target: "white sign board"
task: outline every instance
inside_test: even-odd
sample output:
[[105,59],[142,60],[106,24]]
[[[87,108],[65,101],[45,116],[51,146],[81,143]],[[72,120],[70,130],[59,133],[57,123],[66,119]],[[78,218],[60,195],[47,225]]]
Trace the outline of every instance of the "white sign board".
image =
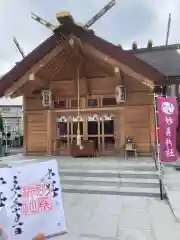
[[61,234],[66,232],[66,227],[65,223],[61,192],[61,188],[57,163],[54,159],[50,161],[48,161],[37,163],[33,163],[16,167],[0,169],[0,179],[1,183],[0,188],[1,197],[0,202],[0,206],[5,209],[7,216],[5,223],[0,215],[0,226],[2,226],[9,240],[19,239],[17,240],[30,240],[39,233],[43,233],[47,237]]

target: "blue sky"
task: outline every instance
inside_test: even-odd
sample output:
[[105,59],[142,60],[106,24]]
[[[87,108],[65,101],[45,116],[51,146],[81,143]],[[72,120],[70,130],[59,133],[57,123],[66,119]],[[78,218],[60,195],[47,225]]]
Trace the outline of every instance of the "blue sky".
[[[106,4],[110,1],[108,0],[41,0],[0,0],[0,25],[1,33],[0,56],[0,75],[9,70],[21,57],[15,47],[12,40],[13,36],[16,36],[26,54],[33,50],[38,44],[51,35],[50,31],[31,19],[30,13],[33,12],[42,17],[55,24],[57,23],[55,16],[56,12],[66,10],[70,11],[77,22],[85,23],[98,11]],[[148,40],[152,39],[155,45],[161,45],[165,43],[165,38],[169,11],[172,13],[172,22],[169,43],[180,43],[180,29],[179,31],[180,16],[179,12],[180,6],[180,0],[158,0],[154,1],[150,0],[117,0],[117,4],[100,20],[95,24],[92,27],[98,35],[116,44],[120,44],[125,48],[131,48],[132,41],[136,41],[139,47],[146,46]]]

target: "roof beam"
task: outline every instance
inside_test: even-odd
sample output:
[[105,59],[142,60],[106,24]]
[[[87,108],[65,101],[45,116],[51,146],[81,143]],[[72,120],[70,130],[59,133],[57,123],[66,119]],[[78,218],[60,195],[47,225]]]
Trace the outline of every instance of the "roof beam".
[[[85,75],[85,70],[87,62],[87,58],[88,54],[90,57],[91,55],[92,61],[96,59],[99,60],[99,58],[94,58],[93,54],[89,55],[87,51],[85,51],[84,47],[84,43],[78,38],[72,35],[71,38],[72,36],[72,38],[75,42],[77,46],[78,52],[80,56],[81,60],[81,70],[84,74],[84,79],[86,82],[86,87],[88,96],[91,96],[92,94],[91,86],[90,83],[90,79],[89,79],[85,77],[86,73]],[[97,64],[102,65],[106,70],[107,66],[111,66],[111,65],[103,61],[101,61]],[[112,68],[113,70],[113,67]]]
[[62,60],[61,64],[57,65],[59,66],[54,69],[53,70],[51,74],[51,78],[53,79],[58,75],[72,63],[76,62],[75,58],[74,57],[74,52],[71,52],[67,54],[66,55],[64,58],[62,56]]
[[48,84],[47,81],[43,81],[45,80],[38,77],[36,77],[34,81],[29,81],[25,84],[24,84],[16,91],[9,97],[14,98],[24,95],[31,95],[34,90],[45,87]]
[[71,37],[75,42],[78,47],[79,51],[85,60],[86,58],[87,60],[87,56],[89,60],[90,58],[92,62],[96,61],[96,64],[104,69],[104,72],[108,75],[112,74],[114,67],[114,65],[111,65],[113,64],[106,61],[102,61],[102,59],[96,56],[94,56],[93,51],[90,55],[88,50],[87,52],[86,50],[85,43],[80,40],[81,39],[77,37],[72,35]]
[[[38,90],[36,89],[40,90],[50,88],[53,92],[56,91],[58,85],[69,83],[71,82],[72,86],[74,86],[75,90],[75,96],[77,96],[77,75],[75,78],[71,79],[65,79],[57,81],[51,81],[50,85],[49,85],[41,79],[39,81],[29,82],[26,84],[25,84],[15,92],[11,96],[11,98],[15,98],[24,95],[31,95],[33,91]],[[121,80],[119,76],[107,76],[103,77],[98,77],[90,78],[80,77],[79,82],[80,80],[80,84],[83,80],[85,83],[87,89],[87,81],[89,86],[91,95],[88,96],[92,96],[91,81],[93,81],[93,80],[97,82],[102,80],[112,82],[118,82],[122,84]],[[85,90],[88,92],[88,89]],[[80,88],[81,90],[81,87]]]
[[87,43],[84,43],[83,46],[85,52],[90,55],[102,60],[103,61],[113,66],[119,67],[123,72],[135,78],[140,81],[145,85],[152,89],[153,89],[155,85],[154,84],[152,80],[147,78],[140,74],[134,71],[129,67],[125,65],[118,61],[117,61],[101,52],[102,51],[99,51]]
[[[86,96],[87,96],[86,82],[87,80],[89,84],[91,89],[91,95],[92,97],[94,86],[93,88],[92,81],[94,85],[94,82],[109,82],[115,82],[115,83],[119,82],[119,77],[113,76],[114,77],[110,76],[111,77],[101,77],[87,78],[81,77],[79,80],[82,87],[80,87],[80,92],[82,97],[82,94]],[[60,86],[64,84],[68,83],[68,85],[73,90],[77,89],[77,83],[77,77],[74,77],[74,78],[70,80],[70,79],[63,80],[57,81],[52,81],[51,84],[51,88],[52,92],[56,92],[59,91],[59,94],[65,96],[67,95],[68,98],[68,92],[66,91],[62,91]],[[77,90],[74,92],[74,96],[77,96]],[[64,89],[63,87],[62,89]]]
[[118,67],[114,67],[114,71],[116,78],[117,76],[119,80],[119,84],[124,84],[124,82],[123,75],[121,71]]
[[81,64],[80,68],[82,73],[82,76],[84,76],[84,79],[86,83],[86,90],[88,95],[91,96],[92,94],[92,93],[89,80],[86,78],[86,75],[85,70],[87,61],[83,52],[81,48],[79,46],[78,50],[81,60]]
[[86,87],[88,96],[91,96],[92,94],[91,88],[90,85],[90,80],[86,78],[85,79],[86,83]]
[[32,74],[36,75],[36,74],[40,69],[41,68],[47,65],[51,60],[53,58],[59,54],[64,48],[62,45],[57,45],[57,47],[51,51],[51,52],[46,55],[30,69],[29,70],[24,76],[19,79],[9,88],[5,92],[5,96],[10,97],[20,88],[26,83],[29,81],[36,81],[36,79],[32,80],[31,80],[30,76],[32,76]]

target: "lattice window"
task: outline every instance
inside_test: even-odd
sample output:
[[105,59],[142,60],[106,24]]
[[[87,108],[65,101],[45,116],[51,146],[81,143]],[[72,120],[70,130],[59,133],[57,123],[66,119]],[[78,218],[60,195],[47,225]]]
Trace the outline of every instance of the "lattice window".
[[88,99],[88,107],[97,107],[98,105],[98,99]]
[[75,100],[71,100],[71,108],[78,108],[78,100],[74,99]]
[[54,108],[62,108],[60,109],[65,108],[66,108],[66,101],[64,100],[59,100],[57,101],[58,100],[54,101]]
[[112,106],[116,105],[116,98],[114,97],[106,97],[102,99],[102,102],[103,106]]
[[42,93],[42,105],[45,107],[49,107],[51,104],[52,96],[51,91],[47,90],[43,90]]

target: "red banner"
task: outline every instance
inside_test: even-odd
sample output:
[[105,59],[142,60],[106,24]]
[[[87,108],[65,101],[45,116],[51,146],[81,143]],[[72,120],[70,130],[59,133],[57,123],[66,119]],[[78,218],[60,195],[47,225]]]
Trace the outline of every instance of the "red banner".
[[162,162],[174,162],[178,159],[178,154],[176,148],[176,138],[178,119],[178,106],[176,100],[176,98],[170,97],[159,97],[161,96],[157,97],[157,115],[159,131],[158,130],[159,135],[160,151],[160,159],[158,159]]

